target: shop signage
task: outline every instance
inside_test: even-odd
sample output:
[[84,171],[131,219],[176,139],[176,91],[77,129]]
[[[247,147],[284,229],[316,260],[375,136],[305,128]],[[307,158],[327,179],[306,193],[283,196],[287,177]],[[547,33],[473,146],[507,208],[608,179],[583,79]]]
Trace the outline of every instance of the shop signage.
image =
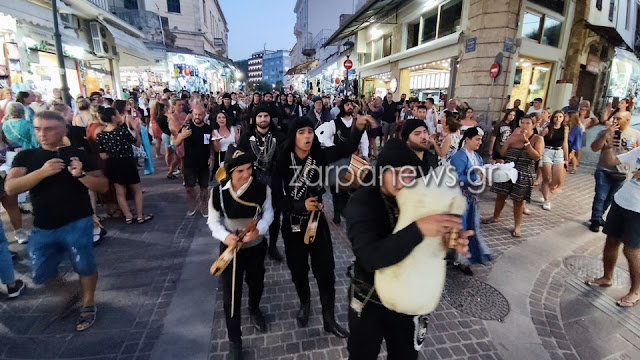
[[349,59],[345,60],[343,65],[346,70],[350,70],[353,66],[353,62]]
[[465,43],[465,53],[475,52],[477,39],[476,37],[468,39],[467,39]]
[[503,50],[504,52],[511,53],[513,52],[514,42],[513,38],[510,38],[506,37],[504,41]]
[[495,62],[491,65],[489,73],[491,78],[496,78],[500,73],[500,64],[496,62]]
[[600,61],[599,57],[592,54],[589,54],[587,59],[586,70],[586,71],[594,73],[598,73],[600,70],[600,65],[601,61]]

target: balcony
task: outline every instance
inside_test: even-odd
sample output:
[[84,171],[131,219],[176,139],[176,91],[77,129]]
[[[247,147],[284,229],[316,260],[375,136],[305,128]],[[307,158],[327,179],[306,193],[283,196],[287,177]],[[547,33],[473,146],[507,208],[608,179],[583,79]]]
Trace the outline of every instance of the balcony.
[[[161,43],[163,42],[163,26],[165,30],[168,36],[168,20],[165,18],[161,18],[157,13],[150,11],[133,9],[135,10],[121,8],[123,7],[111,7],[110,12],[145,34],[145,39],[149,41]],[[89,0],[92,1],[108,1],[106,0]]]
[[109,0],[89,0],[87,1],[98,7],[106,11],[110,11]]

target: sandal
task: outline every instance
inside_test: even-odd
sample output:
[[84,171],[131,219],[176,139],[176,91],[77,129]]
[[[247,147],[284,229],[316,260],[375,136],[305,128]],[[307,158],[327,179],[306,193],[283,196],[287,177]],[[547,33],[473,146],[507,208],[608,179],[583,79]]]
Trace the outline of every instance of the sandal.
[[76,324],[76,331],[83,331],[91,327],[94,323],[96,319],[97,308],[94,304],[94,306],[87,306],[81,308],[79,317]]
[[599,283],[596,281],[600,279],[599,278],[595,278],[591,280],[586,280],[585,283],[587,286],[594,287],[610,287],[613,285],[610,283]]
[[523,214],[526,215],[531,215],[532,211],[527,208],[526,207],[523,211]]
[[133,220],[135,219],[132,218],[126,218],[125,221],[126,224],[133,224]]
[[520,238],[521,236],[521,234],[520,233],[516,233],[515,230],[512,230],[511,232],[511,236],[515,238]]
[[483,219],[481,221],[482,224],[490,224],[498,222],[496,221],[498,220],[492,217],[491,218]]
[[618,301],[615,303],[620,307],[632,307],[637,304],[640,300],[640,294],[636,293],[633,294],[639,297],[634,300],[635,301],[624,300],[630,295],[627,295],[622,298]]
[[569,174],[576,174],[576,169],[571,169],[570,171],[569,169]]
[[137,218],[136,221],[138,224],[142,224],[152,219],[153,219],[153,215],[149,214],[147,215],[145,215],[141,218]]
[[168,173],[166,177],[168,179],[177,179],[177,176],[172,173]]

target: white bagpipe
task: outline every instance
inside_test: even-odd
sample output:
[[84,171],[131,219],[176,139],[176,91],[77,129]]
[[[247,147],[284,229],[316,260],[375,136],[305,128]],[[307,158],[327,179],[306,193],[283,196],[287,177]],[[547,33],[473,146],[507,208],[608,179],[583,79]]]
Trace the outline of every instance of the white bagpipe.
[[[391,310],[408,315],[424,315],[432,312],[438,305],[444,284],[446,270],[445,257],[447,249],[454,246],[457,236],[457,232],[453,231],[449,240],[438,237],[424,237],[421,243],[414,248],[408,256],[398,263],[375,271],[374,285],[379,298],[384,306]],[[466,208],[466,200],[458,186],[437,185],[432,182],[426,183],[420,179],[416,179],[416,183],[412,186],[407,186],[400,190],[396,197],[400,212],[394,233],[399,231],[418,219],[429,215],[444,214],[462,215]]]

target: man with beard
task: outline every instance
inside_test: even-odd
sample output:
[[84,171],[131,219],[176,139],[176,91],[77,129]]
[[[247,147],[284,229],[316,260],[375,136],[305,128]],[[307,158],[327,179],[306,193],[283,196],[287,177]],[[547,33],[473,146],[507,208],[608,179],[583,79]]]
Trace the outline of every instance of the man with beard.
[[[208,217],[207,202],[208,196],[209,170],[213,163],[213,148],[210,140],[212,131],[212,127],[204,122],[205,110],[201,105],[196,105],[193,110],[191,120],[185,124],[176,138],[174,143],[177,147],[184,143],[184,166],[183,170],[184,184],[188,199],[188,216],[193,216],[199,208],[203,217]],[[199,201],[195,189],[196,183],[200,186]]]
[[237,103],[232,105],[232,97],[230,93],[225,93],[222,97],[223,102],[220,106],[220,111],[226,114],[229,122],[228,126],[234,126],[238,124],[239,119],[241,110]]
[[[271,186],[271,177],[273,168],[274,156],[278,147],[280,147],[285,137],[277,128],[271,120],[271,113],[269,107],[265,104],[260,103],[254,107],[253,116],[255,127],[243,134],[240,138],[238,144],[239,148],[250,150],[256,158],[254,162],[253,176],[256,181],[264,185]],[[277,248],[277,242],[280,225],[280,210],[274,205],[274,220],[269,228],[269,257],[278,262],[282,262],[283,258]]]
[[430,139],[427,127],[424,121],[420,119],[408,119],[403,126],[401,137],[402,139],[420,160],[419,171],[419,178],[427,175],[431,169],[435,169],[438,164],[438,157],[429,150],[430,146]]
[[327,122],[330,122],[331,120],[330,110],[323,106],[323,100],[320,96],[316,96],[312,98],[313,105],[313,109],[308,112],[306,116],[310,119],[316,128],[321,125]]
[[275,124],[278,129],[281,125],[280,123],[282,116],[279,105],[273,101],[273,94],[269,92],[264,94],[264,104],[268,109],[268,110],[271,115],[271,121]]
[[[352,154],[358,151],[364,160],[368,162],[369,146],[369,140],[366,134],[352,127],[354,120],[353,114],[354,108],[353,102],[350,99],[346,98],[341,101],[339,106],[340,112],[335,120],[323,124],[318,127],[315,132],[326,154],[327,163],[331,164],[341,159],[350,158]],[[349,193],[339,190],[337,184],[334,186],[330,186],[333,202],[334,212],[333,222],[338,225],[341,221],[342,212],[349,198]],[[353,146],[354,142],[349,140],[355,138],[360,139],[359,146]],[[373,123],[373,119],[369,116],[365,116],[368,122]],[[348,167],[349,160],[345,161]]]

